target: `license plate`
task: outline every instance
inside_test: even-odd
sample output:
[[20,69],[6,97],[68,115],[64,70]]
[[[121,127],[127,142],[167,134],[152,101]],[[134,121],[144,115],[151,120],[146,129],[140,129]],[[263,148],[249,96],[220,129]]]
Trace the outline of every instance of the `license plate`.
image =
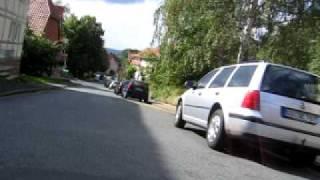
[[141,88],[135,88],[135,90],[139,92],[143,92],[143,89]]
[[283,107],[282,110],[282,115],[283,117],[299,121],[304,122],[310,124],[318,124],[318,121],[320,117],[316,115],[309,113],[304,112],[297,110]]

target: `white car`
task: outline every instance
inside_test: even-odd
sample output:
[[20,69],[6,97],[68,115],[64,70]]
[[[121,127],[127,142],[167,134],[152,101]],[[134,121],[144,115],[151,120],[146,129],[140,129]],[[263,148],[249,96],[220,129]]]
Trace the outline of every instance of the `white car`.
[[209,147],[219,150],[223,149],[226,135],[237,137],[243,137],[250,135],[272,141],[278,144],[283,143],[295,154],[296,160],[313,161],[320,149],[320,80],[319,76],[300,70],[285,66],[261,62],[245,63],[222,67],[211,71],[207,74],[196,84],[188,82],[186,83],[189,88],[181,97],[178,102],[175,123],[176,127],[182,128],[188,123],[201,127],[207,130],[206,136]]

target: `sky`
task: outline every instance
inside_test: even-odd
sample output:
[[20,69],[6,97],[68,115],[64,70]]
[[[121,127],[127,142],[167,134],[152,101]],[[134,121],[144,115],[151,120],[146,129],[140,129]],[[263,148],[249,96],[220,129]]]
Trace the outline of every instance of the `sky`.
[[98,22],[100,22],[105,32],[104,38],[105,42],[105,47],[117,49],[122,50],[127,48],[142,49],[149,47],[152,40],[154,30],[153,21],[153,14],[160,4],[160,0],[61,0],[63,4],[68,4],[72,13],[79,17],[86,15],[96,16]]

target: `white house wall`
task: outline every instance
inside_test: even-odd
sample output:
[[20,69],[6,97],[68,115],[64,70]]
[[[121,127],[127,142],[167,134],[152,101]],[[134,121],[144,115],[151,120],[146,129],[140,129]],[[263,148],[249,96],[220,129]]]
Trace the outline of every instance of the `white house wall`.
[[[5,66],[2,64],[7,64],[6,62],[9,61],[15,61],[19,60],[21,56],[25,29],[26,25],[26,19],[29,2],[29,0],[0,0],[0,66]],[[12,64],[10,62],[8,64]]]

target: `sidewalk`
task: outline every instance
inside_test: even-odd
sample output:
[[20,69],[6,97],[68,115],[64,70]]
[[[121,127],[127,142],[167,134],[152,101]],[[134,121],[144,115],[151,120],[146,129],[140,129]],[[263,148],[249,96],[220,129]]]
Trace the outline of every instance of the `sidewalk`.
[[174,105],[164,103],[157,101],[153,101],[152,103],[152,107],[153,106],[157,108],[172,114],[175,114],[176,108]]
[[9,96],[18,94],[31,93],[37,92],[39,91],[52,90],[62,88],[66,86],[66,85],[61,84],[49,83],[42,83],[29,81],[24,79],[20,79],[8,80],[0,78],[0,97],[3,96]]

